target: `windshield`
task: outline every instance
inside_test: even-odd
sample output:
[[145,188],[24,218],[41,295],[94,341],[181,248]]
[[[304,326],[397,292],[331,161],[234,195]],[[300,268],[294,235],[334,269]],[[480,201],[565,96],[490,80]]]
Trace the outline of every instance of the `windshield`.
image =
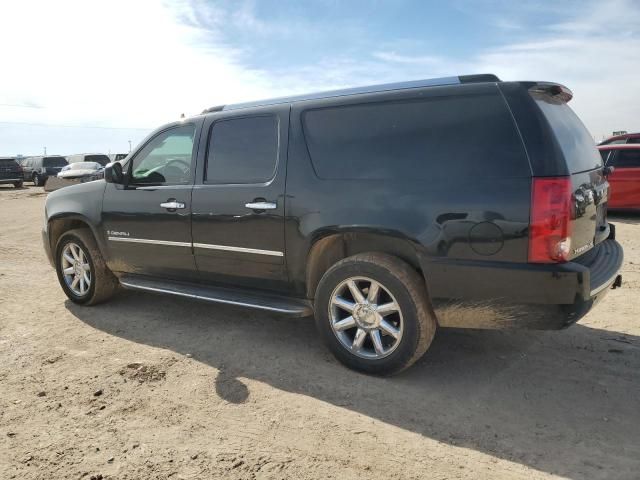
[[110,161],[109,157],[106,155],[86,155],[85,157],[85,161],[88,162],[94,162],[98,163],[102,166],[106,166]]
[[43,167],[62,167],[68,164],[64,157],[45,157],[43,160]]
[[549,95],[541,94],[531,94],[549,123],[553,131],[567,163],[571,173],[576,173],[591,170],[602,167],[602,160],[595,146],[595,142],[584,125],[570,107],[563,101]]

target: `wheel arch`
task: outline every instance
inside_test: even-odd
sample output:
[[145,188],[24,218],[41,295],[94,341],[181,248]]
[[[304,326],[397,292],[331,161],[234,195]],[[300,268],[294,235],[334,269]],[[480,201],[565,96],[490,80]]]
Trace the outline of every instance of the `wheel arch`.
[[59,214],[48,219],[47,224],[47,229],[51,251],[55,255],[56,247],[61,236],[67,231],[78,228],[86,228],[90,230],[102,254],[104,255],[98,235],[90,221],[84,216],[80,214]]
[[305,289],[307,298],[313,299],[318,285],[323,275],[332,265],[345,258],[361,253],[373,252],[384,253],[400,258],[412,267],[424,278],[419,259],[417,243],[405,236],[397,232],[366,230],[347,230],[341,231],[320,232],[316,235],[307,255],[305,274]]

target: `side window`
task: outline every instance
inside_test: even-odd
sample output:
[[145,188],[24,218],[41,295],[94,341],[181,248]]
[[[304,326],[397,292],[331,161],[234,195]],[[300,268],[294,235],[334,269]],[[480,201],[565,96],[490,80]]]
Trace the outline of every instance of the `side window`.
[[272,179],[277,165],[279,137],[278,132],[278,120],[274,115],[247,117],[216,121],[213,125],[210,132],[205,177],[205,183],[224,184],[238,184],[263,183]]
[[314,169],[319,178],[327,179],[407,180],[449,179],[455,176],[523,177],[530,176],[530,168],[522,143],[502,96],[496,93],[433,98],[405,101],[380,102],[307,110],[302,116],[304,133]]
[[611,151],[612,150],[601,150],[599,151],[604,165],[608,164],[607,163],[607,158],[608,158]]
[[623,168],[640,168],[640,147],[639,149],[619,150],[612,163],[614,167]]
[[169,129],[157,135],[139,151],[133,159],[131,169],[131,184],[190,184],[193,167],[193,152],[195,125],[185,125]]
[[628,139],[627,143],[632,144],[640,144],[640,137],[633,137]]

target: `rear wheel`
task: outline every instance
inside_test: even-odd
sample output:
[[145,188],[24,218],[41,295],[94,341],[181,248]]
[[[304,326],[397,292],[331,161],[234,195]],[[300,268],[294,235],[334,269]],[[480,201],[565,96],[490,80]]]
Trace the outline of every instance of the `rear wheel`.
[[78,304],[93,305],[108,300],[116,291],[119,282],[107,267],[92,235],[88,228],[69,230],[60,237],[56,250],[56,268],[60,284],[70,300]]
[[410,366],[426,352],[434,336],[436,328],[435,316],[431,307],[424,282],[420,275],[406,263],[393,256],[377,253],[368,253],[353,256],[338,262],[325,273],[318,286],[315,302],[316,323],[322,338],[337,358],[350,368],[368,373],[387,375],[397,373]]
[[40,186],[42,185],[42,181],[40,177],[37,173],[34,173],[33,178],[34,187],[35,186]]

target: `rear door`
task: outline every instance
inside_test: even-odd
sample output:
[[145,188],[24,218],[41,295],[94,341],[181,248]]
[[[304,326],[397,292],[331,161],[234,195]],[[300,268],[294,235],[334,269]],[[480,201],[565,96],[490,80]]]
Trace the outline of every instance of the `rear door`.
[[13,159],[0,159],[0,180],[14,180],[19,181],[21,178],[21,169],[17,162]]
[[201,139],[198,178],[193,193],[192,235],[195,258],[201,281],[208,283],[219,283],[276,291],[285,289],[287,284],[284,251],[284,200],[289,113],[289,105],[251,110],[250,114],[241,110],[225,112],[206,119]]
[[54,156],[50,157],[44,157],[42,161],[44,172],[42,172],[48,176],[56,176],[60,172],[62,168],[68,164],[64,157]]
[[558,163],[558,174],[570,175],[572,184],[572,213],[570,229],[571,243],[569,259],[579,256],[608,237],[609,229],[606,216],[609,191],[609,184],[603,173],[603,165],[601,156],[595,146],[595,142],[587,129],[561,96],[535,92],[531,95],[547,121],[551,131],[551,137],[555,140]]
[[640,144],[637,148],[621,148],[612,151],[608,159],[607,165],[614,166],[614,172],[608,177],[611,184],[611,195],[609,205],[611,208],[634,209],[640,209]]

